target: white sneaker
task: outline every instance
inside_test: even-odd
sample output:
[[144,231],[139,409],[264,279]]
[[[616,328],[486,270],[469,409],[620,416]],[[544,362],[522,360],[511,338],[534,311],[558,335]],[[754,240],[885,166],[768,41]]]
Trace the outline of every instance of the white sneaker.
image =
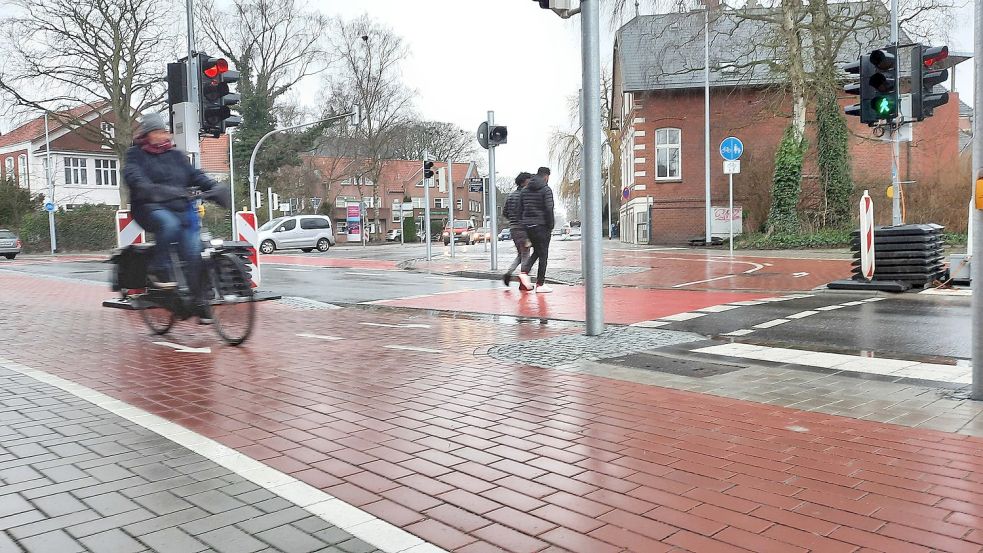
[[533,285],[531,280],[528,274],[521,271],[518,277],[521,284],[524,289],[529,290],[533,290]]
[[535,292],[538,293],[549,293],[553,292],[553,289],[545,285],[541,285],[536,287]]

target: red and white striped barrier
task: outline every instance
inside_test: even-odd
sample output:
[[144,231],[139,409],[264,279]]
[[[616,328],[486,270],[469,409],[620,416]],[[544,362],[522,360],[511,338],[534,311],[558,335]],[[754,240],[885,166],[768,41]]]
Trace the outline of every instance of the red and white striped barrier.
[[872,201],[866,189],[859,203],[860,213],[860,239],[861,275],[868,281],[873,280],[875,269],[874,228],[874,222]]
[[118,242],[118,247],[123,248],[131,245],[147,243],[144,229],[134,220],[132,212],[127,210],[120,210],[116,212],[116,227]]
[[250,211],[236,212],[236,222],[237,240],[246,242],[250,244],[250,250],[248,258],[248,263],[250,267],[252,284],[256,288],[261,282],[260,269],[258,258],[258,236],[256,216],[254,212]]

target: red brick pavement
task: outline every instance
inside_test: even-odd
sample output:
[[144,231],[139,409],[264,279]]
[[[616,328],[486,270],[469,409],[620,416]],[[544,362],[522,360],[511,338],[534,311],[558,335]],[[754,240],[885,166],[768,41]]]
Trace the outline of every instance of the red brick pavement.
[[[959,552],[983,550],[983,439],[849,419],[496,361],[480,354],[485,345],[506,340],[539,338],[572,330],[537,324],[504,325],[451,318],[414,318],[432,328],[363,327],[359,322],[408,322],[404,315],[354,310],[304,311],[268,303],[261,306],[259,331],[246,348],[221,347],[207,329],[184,325],[167,339],[193,346],[211,345],[213,354],[178,354],[151,343],[135,314],[98,307],[109,293],[99,286],[0,274],[0,355],[78,382],[189,427],[307,482],[447,549],[471,553],[486,551],[660,552],[671,551]],[[383,349],[390,343],[442,349],[440,354]],[[298,332],[345,336],[338,342],[301,341]]]

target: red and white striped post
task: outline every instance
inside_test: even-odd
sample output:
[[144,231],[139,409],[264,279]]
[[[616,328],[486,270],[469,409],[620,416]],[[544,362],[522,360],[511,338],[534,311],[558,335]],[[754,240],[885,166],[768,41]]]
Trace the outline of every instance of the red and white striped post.
[[866,189],[859,203],[860,213],[860,240],[861,274],[868,281],[872,280],[875,272],[874,222],[872,200],[870,197]]
[[248,260],[248,265],[250,266],[252,286],[257,288],[261,281],[260,268],[258,254],[258,236],[256,216],[254,212],[250,211],[236,212],[236,224],[237,240],[246,242],[250,244]]
[[116,212],[116,229],[119,248],[123,248],[131,245],[142,244],[146,243],[145,231],[133,218],[132,212],[125,210],[120,210]]

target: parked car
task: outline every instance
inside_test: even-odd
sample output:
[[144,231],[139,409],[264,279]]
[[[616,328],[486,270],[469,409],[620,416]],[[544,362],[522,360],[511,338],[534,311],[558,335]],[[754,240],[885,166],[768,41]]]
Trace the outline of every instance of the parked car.
[[317,215],[285,216],[273,220],[260,227],[258,232],[259,236],[260,252],[264,254],[270,254],[277,250],[290,249],[300,249],[305,252],[310,252],[316,249],[323,253],[336,244],[336,240],[333,234],[330,218]]
[[500,241],[504,241],[511,240],[511,233],[510,228],[505,228],[499,233],[498,240]]
[[562,240],[574,240],[582,238],[582,230],[580,221],[571,221],[564,226],[562,230]]
[[387,242],[395,242],[401,240],[401,230],[397,229],[393,229],[387,232],[386,239]]
[[12,232],[6,229],[0,229],[0,254],[12,261],[21,251],[22,247],[22,241]]
[[[468,220],[454,220],[454,237],[456,244],[461,242],[468,244],[472,244],[472,234],[475,230],[475,224]],[[450,244],[451,231],[449,223],[444,229],[441,235],[441,239],[446,246]]]

